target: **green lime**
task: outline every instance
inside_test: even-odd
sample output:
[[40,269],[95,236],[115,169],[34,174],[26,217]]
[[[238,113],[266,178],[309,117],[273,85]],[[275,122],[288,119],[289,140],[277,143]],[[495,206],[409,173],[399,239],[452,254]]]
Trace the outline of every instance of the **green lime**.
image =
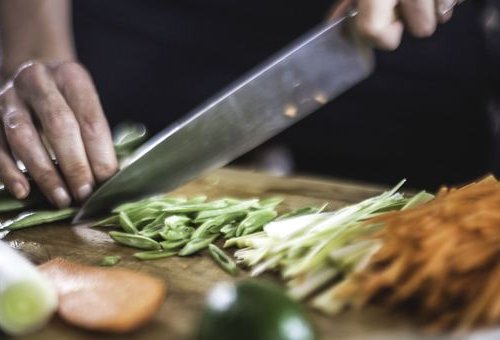
[[313,328],[301,306],[286,295],[281,287],[268,282],[252,280],[235,283],[220,283],[209,293],[206,304],[201,316],[196,339],[201,340],[315,340]]

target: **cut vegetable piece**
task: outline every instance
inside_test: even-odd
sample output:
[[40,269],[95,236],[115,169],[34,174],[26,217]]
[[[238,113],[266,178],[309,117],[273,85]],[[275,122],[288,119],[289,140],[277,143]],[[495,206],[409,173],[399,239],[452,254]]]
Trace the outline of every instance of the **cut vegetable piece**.
[[208,247],[212,242],[216,240],[219,235],[215,235],[208,238],[200,239],[193,239],[186,244],[181,250],[178,255],[181,256],[186,256],[191,255],[199,251]]
[[260,209],[274,209],[285,200],[284,199],[283,197],[274,196],[276,197],[271,197],[263,199],[262,199],[258,202],[259,208]]
[[165,226],[167,226],[173,229],[178,228],[176,227],[184,226],[190,222],[190,218],[184,215],[173,215],[166,217],[163,222]]
[[210,244],[209,247],[209,251],[212,258],[223,270],[232,275],[236,275],[238,272],[238,268],[236,264],[227,254],[214,244]]
[[178,241],[186,239],[189,239],[193,234],[195,230],[195,229],[191,227],[184,226],[176,229],[170,229],[165,232],[161,232],[160,234],[162,238],[168,241]]
[[120,225],[125,232],[133,234],[139,233],[136,227],[129,217],[126,212],[123,211],[119,213],[119,219]]
[[0,213],[5,212],[13,211],[29,207],[30,205],[24,201],[15,199],[15,198],[8,197],[6,198],[1,198],[0,201]]
[[258,199],[253,199],[251,200],[243,201],[239,203],[224,208],[208,210],[203,210],[199,212],[197,216],[195,221],[201,221],[218,216],[223,215],[241,212],[247,212],[248,209],[253,208],[258,208]]
[[134,256],[135,257],[141,260],[153,260],[165,258],[173,256],[177,254],[177,251],[169,250],[161,249],[163,250],[156,250],[141,252],[135,253]]
[[125,269],[105,268],[93,267],[73,262],[60,258],[56,258],[40,266],[40,271],[55,285],[60,300],[58,312],[62,318],[70,323],[85,329],[121,333],[128,332],[136,329],[148,322],[160,308],[165,298],[166,286],[164,282],[147,274]]
[[119,256],[104,256],[99,263],[100,266],[113,266],[117,264],[121,261],[121,257]]
[[299,208],[297,209],[284,214],[278,217],[275,221],[279,221],[284,219],[306,215],[314,214],[322,212],[325,208],[326,208],[327,204],[322,205],[324,206],[318,207],[307,207]]
[[173,214],[181,214],[197,212],[202,211],[208,211],[214,209],[218,209],[227,207],[228,203],[224,200],[218,200],[213,202],[203,203],[195,203],[191,204],[191,203],[176,205],[163,209],[163,211]]
[[160,244],[163,249],[168,250],[172,250],[180,248],[187,244],[189,241],[189,239],[183,239],[185,240],[171,241],[161,241]]
[[226,223],[225,220],[224,216],[219,216],[214,218],[209,219],[203,223],[196,229],[192,235],[193,240],[194,239],[199,239],[208,238],[215,234],[219,232],[220,228]]
[[44,325],[54,313],[57,307],[57,294],[55,289],[45,277],[43,277],[33,265],[16,251],[3,242],[0,242],[0,329],[7,333],[14,335],[20,335],[30,333],[36,331]]
[[250,234],[260,230],[266,224],[272,221],[277,216],[277,212],[269,209],[260,210],[249,212],[247,216],[238,226],[236,230],[236,236],[241,236]]
[[113,231],[108,233],[114,241],[118,243],[137,248],[141,249],[152,250],[157,250],[161,249],[160,244],[156,241],[150,238],[144,236],[138,235],[129,234],[120,232]]
[[123,122],[116,126],[113,131],[113,141],[116,153],[119,158],[125,157],[132,153],[135,149],[145,141],[148,135],[146,126],[141,123],[127,122]]
[[108,217],[107,217],[96,222],[89,226],[92,227],[115,227],[119,225],[119,215],[113,215]]
[[65,208],[67,209],[55,210],[44,210],[28,212],[23,213],[14,218],[3,223],[0,229],[7,229],[11,231],[34,226],[47,223],[64,220],[68,219],[72,217],[76,214],[76,208]]

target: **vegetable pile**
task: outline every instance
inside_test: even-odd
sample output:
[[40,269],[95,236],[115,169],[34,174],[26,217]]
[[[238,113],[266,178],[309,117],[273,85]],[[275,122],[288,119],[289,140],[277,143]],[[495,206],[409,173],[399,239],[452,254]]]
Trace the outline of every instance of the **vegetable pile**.
[[[255,276],[270,270],[278,270],[287,282],[292,296],[298,299],[304,299],[315,293],[335,284],[344,274],[364,265],[369,257],[380,247],[378,241],[367,238],[383,226],[379,223],[365,223],[369,219],[391,210],[407,209],[432,199],[432,195],[422,192],[410,199],[397,192],[404,182],[404,180],[393,189],[378,196],[333,212],[306,215],[274,222],[267,224],[262,232],[230,239],[226,242],[225,247],[236,246],[243,249],[236,251],[235,256],[241,263],[253,268],[251,273]],[[326,308],[331,309],[334,305],[328,304]],[[318,301],[323,299],[320,294]]]
[[350,276],[347,280],[330,292],[329,301],[360,306],[373,302],[392,308],[412,307],[412,312],[418,314],[435,329],[457,328],[465,330],[473,327],[498,324],[500,319],[500,184],[494,177],[488,177],[478,183],[474,183],[457,190],[444,188],[439,192],[435,200],[414,209],[382,215],[373,219],[369,223],[382,223],[386,226],[376,236],[382,245],[363,270]]
[[[275,197],[264,199],[254,199],[242,200],[231,198],[223,198],[207,202],[207,196],[201,196],[189,198],[172,197],[165,195],[159,195],[142,200],[123,204],[115,208],[112,215],[103,220],[97,222],[94,226],[104,226],[119,227],[122,231],[110,231],[109,234],[114,241],[121,244],[143,250],[134,254],[137,259],[144,260],[159,259],[176,255],[183,256],[191,255],[209,247],[210,252],[215,261],[230,273],[236,273],[236,265],[225,253],[213,244],[219,237],[227,239],[232,237],[247,235],[261,231],[264,225],[272,221],[278,216],[277,208],[283,198]],[[302,210],[291,214],[301,214]]]

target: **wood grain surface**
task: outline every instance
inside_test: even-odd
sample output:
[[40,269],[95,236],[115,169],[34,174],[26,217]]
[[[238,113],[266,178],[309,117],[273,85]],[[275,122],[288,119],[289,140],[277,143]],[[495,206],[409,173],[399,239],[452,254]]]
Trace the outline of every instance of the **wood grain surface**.
[[[105,229],[92,229],[85,225],[58,224],[36,227],[11,233],[4,238],[12,246],[20,250],[36,263],[41,263],[58,256],[88,264],[94,264],[107,255],[120,255],[122,259],[118,266],[146,272],[166,280],[168,284],[167,298],[162,308],[151,323],[139,330],[126,336],[113,336],[80,330],[54,318],[50,324],[37,334],[28,336],[20,339],[41,339],[45,340],[80,339],[168,339],[182,340],[190,338],[207,292],[216,282],[243,279],[247,275],[244,271],[238,278],[232,278],[216,266],[206,253],[186,258],[172,258],[141,262],[131,256],[136,250],[114,244],[107,234]],[[221,169],[186,185],[172,193],[185,196],[205,194],[211,198],[230,196],[241,198],[262,197],[277,195],[285,196],[285,207],[292,208],[329,203],[329,209],[334,209],[380,193],[384,188],[375,186],[349,183],[334,180],[276,177],[258,173],[233,169]],[[318,330],[320,339],[419,339],[430,336],[421,332],[411,320],[402,316],[390,314],[378,309],[368,309],[361,311],[350,311],[335,317],[327,317],[311,310],[312,318]]]

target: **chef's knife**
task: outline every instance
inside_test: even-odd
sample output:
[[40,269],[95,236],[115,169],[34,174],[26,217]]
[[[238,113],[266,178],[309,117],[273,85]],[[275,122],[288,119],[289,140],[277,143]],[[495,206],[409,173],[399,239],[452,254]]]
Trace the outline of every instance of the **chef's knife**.
[[81,221],[108,211],[114,206],[122,202],[143,197],[150,194],[169,191],[210,170],[223,166],[267,140],[319,108],[364,79],[372,72],[374,61],[372,51],[369,46],[356,39],[348,33],[346,22],[349,16],[323,24],[302,37],[217,95],[190,113],[186,119],[169,127],[155,136],[133,154],[119,172],[100,187],[95,192],[85,203],[76,216],[74,222]]

